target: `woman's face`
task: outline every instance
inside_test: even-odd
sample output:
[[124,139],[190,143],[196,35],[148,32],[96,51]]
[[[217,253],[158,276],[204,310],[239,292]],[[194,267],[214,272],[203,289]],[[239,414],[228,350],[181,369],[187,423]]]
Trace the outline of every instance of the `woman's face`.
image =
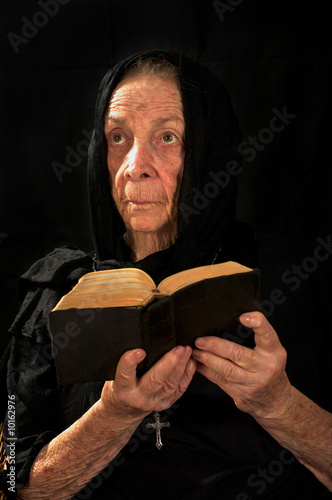
[[176,83],[171,79],[153,75],[140,75],[124,79],[116,88],[111,97],[105,121],[105,133],[108,145],[107,162],[110,178],[112,195],[122,218],[128,230],[132,231],[153,232],[161,230],[172,231],[176,230],[177,210],[177,200],[183,172],[184,154],[184,141],[185,125],[181,95]]

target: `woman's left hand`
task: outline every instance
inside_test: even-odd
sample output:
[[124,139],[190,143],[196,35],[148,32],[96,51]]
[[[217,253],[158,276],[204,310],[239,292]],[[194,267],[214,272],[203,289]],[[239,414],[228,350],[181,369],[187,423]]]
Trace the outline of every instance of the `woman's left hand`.
[[197,362],[197,371],[216,384],[232,398],[239,409],[257,418],[269,418],[280,417],[287,407],[291,397],[291,386],[285,370],[287,354],[280,342],[276,332],[261,312],[244,313],[239,317],[241,324],[254,330],[256,348],[251,349],[225,339],[211,336],[199,338],[195,341],[196,347],[192,355]]

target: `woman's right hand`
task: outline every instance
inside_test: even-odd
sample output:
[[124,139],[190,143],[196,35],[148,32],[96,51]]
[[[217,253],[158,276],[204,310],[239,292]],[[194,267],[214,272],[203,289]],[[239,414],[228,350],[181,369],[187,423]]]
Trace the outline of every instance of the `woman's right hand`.
[[105,382],[101,396],[101,403],[105,412],[114,416],[115,413],[124,417],[132,417],[136,419],[139,416],[143,417],[153,411],[161,411],[168,408],[177,401],[186,390],[196,370],[196,362],[191,358],[192,350],[189,346],[177,346],[166,354],[157,362],[139,379],[136,373],[137,365],[143,360],[146,354],[143,349],[137,349],[125,352],[119,361],[114,380]]

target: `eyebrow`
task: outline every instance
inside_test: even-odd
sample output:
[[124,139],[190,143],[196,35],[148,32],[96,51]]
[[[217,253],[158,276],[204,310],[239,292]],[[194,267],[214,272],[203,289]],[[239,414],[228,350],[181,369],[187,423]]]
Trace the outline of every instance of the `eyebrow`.
[[126,123],[126,119],[125,118],[117,117],[113,115],[107,115],[105,118],[105,123],[109,122],[110,121],[114,122],[120,125],[124,125]]
[[175,114],[167,116],[159,118],[157,118],[151,122],[157,125],[161,125],[170,121],[176,121],[181,120],[179,121],[184,121],[184,119],[178,115]]

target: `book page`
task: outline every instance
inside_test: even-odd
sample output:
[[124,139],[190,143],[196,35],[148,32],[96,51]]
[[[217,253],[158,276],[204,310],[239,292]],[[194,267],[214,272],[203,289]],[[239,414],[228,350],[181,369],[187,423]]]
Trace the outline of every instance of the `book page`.
[[131,306],[144,306],[152,300],[156,286],[152,279],[145,273],[141,270],[134,268],[122,268],[88,273],[82,277],[70,292],[62,298],[55,308],[56,310],[74,308],[82,309],[87,308],[118,307]]
[[175,292],[189,285],[205,279],[216,277],[248,272],[252,271],[252,269],[232,261],[213,265],[199,267],[183,271],[166,278],[160,283],[158,288],[162,293],[170,295]]

